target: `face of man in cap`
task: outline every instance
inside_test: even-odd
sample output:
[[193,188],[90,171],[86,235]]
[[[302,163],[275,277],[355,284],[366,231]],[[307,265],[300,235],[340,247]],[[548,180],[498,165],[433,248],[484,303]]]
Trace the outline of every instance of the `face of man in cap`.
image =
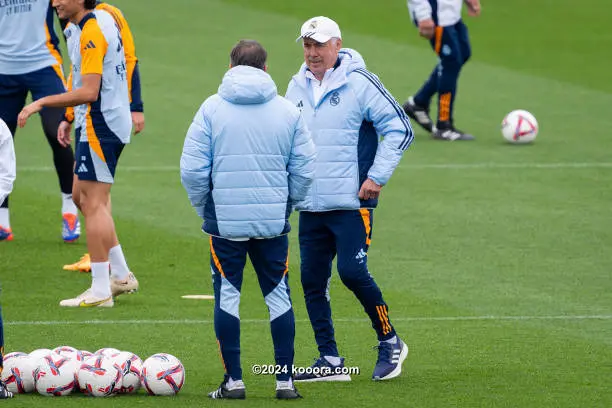
[[311,38],[303,38],[304,59],[307,66],[317,79],[322,80],[326,71],[334,66],[337,60],[339,51],[342,47],[342,40],[338,38],[333,38],[324,43],[320,43]]

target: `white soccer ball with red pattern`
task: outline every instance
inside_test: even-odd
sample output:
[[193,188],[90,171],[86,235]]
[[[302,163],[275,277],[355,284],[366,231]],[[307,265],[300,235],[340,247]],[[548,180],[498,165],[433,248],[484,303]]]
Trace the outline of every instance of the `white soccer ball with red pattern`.
[[41,395],[50,396],[63,396],[68,395],[76,388],[76,375],[79,365],[77,361],[60,355],[56,353],[52,353],[38,360],[37,366],[34,372],[35,384],[35,388]]
[[102,355],[110,358],[111,357],[116,354],[120,353],[120,350],[119,350],[115,348],[102,348],[94,352],[94,355]]
[[36,367],[36,362],[27,355],[27,354],[19,352],[13,352],[4,356],[4,368],[0,380],[2,380],[6,386],[8,390],[14,393],[28,393],[33,391],[35,387],[34,374]]
[[529,112],[525,110],[515,110],[506,115],[502,122],[502,129],[501,129],[503,137],[510,143],[519,144],[529,143],[535,140],[539,130],[538,122],[535,117]]
[[81,351],[73,347],[69,346],[58,346],[60,347],[56,347],[53,351],[54,352],[68,358],[76,360],[79,362],[83,361],[83,355]]
[[174,356],[164,353],[158,353],[150,357],[144,361],[142,371],[142,385],[147,391],[151,395],[171,396],[177,394],[183,386],[185,377],[185,370],[180,360]]
[[122,372],[123,376],[122,386],[119,393],[132,393],[137,391],[141,386],[141,377],[143,362],[138,356],[133,353],[125,351],[123,351],[111,357],[111,360],[118,365]]
[[106,397],[115,395],[121,389],[123,376],[121,370],[111,359],[101,355],[94,355],[86,360],[81,364],[77,374],[78,382],[81,391],[87,395],[98,397]]

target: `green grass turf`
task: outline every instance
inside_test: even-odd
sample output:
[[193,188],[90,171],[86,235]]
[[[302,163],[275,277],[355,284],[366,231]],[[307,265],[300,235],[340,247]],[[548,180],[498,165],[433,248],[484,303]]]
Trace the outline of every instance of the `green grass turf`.
[[[385,190],[376,218],[369,265],[389,304],[392,322],[411,348],[403,376],[386,384],[369,380],[375,359],[375,337],[359,305],[335,275],[331,289],[338,341],[348,365],[362,368],[351,384],[302,384],[300,406],[528,407],[612,407],[609,379],[612,375],[612,321],[610,189],[612,166],[609,159],[612,89],[605,67],[610,65],[611,34],[602,28],[611,15],[603,0],[590,0],[578,8],[567,0],[543,1],[512,0],[484,3],[482,18],[469,20],[475,56],[462,73],[456,115],[458,126],[477,135],[476,143],[437,143],[421,131]],[[57,307],[58,300],[80,293],[89,283],[89,276],[61,271],[61,265],[77,260],[85,250],[84,241],[69,246],[59,242],[59,195],[49,151],[36,118],[17,134],[18,179],[12,199],[15,242],[0,245],[0,275],[7,351],[49,348],[65,344],[92,351],[107,346],[135,352],[144,359],[155,352],[169,352],[181,358],[187,370],[186,384],[177,398],[155,398],[139,395],[86,401],[93,406],[221,406],[203,396],[221,381],[222,372],[212,326],[212,302],[180,299],[183,294],[211,293],[207,243],[178,179],[178,163],[185,131],[200,103],[216,89],[227,66],[231,47],[240,38],[257,38],[268,48],[270,71],[282,93],[302,60],[301,47],[293,42],[303,21],[315,14],[330,15],[342,25],[345,46],[356,48],[399,101],[416,91],[435,63],[435,57],[413,28],[403,2],[380,0],[355,7],[355,1],[264,1],[116,0],[132,25],[140,60],[148,128],[124,151],[113,193],[113,208],[119,235],[129,263],[142,284],[139,295],[120,297],[112,310],[68,310]],[[250,375],[251,364],[272,362],[272,349],[265,307],[250,265],[246,271],[241,309],[243,365],[248,392],[246,406],[263,407],[273,403],[274,378]],[[299,284],[299,260],[296,234],[292,232],[290,274],[297,321],[296,365],[307,365],[317,355]],[[531,110],[540,121],[541,133],[533,146],[504,145],[498,127],[504,115],[515,107]],[[19,395],[10,406],[80,406],[82,396],[53,399]],[[602,317],[580,319],[562,316]]]

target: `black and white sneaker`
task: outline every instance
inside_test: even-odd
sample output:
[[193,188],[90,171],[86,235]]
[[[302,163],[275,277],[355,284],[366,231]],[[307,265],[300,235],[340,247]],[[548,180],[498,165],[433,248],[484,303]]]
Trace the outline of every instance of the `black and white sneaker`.
[[453,141],[458,140],[462,140],[466,141],[475,140],[475,137],[472,135],[461,131],[457,129],[451,124],[448,122],[439,122],[437,127],[433,132],[433,138],[439,140]]
[[307,382],[330,381],[351,381],[351,377],[346,371],[344,365],[344,358],[341,357],[339,365],[332,365],[325,357],[321,357],[315,360],[314,364],[304,370],[304,372],[298,373],[293,380],[295,382]]
[[13,397],[13,393],[8,390],[5,385],[1,380],[0,382],[0,399],[8,399]]
[[289,385],[281,387],[277,386],[276,391],[276,398],[279,399],[285,400],[294,399],[298,399],[303,398],[298,392],[293,383]]
[[244,384],[242,381],[236,381],[230,387],[229,382],[229,376],[226,375],[223,382],[220,384],[219,388],[212,392],[208,393],[209,398],[216,399],[246,399],[246,392]]
[[403,108],[407,115],[416,122],[427,131],[431,133],[433,130],[433,122],[429,115],[429,109],[416,105],[412,96],[403,104]]

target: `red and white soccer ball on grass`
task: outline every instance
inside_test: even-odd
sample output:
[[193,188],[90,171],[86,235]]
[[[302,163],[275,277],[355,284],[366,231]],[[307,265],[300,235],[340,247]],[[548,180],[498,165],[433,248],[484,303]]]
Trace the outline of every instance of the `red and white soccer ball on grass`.
[[185,370],[180,360],[174,356],[166,353],[159,353],[153,355],[144,361],[142,365],[141,381],[143,386],[150,395],[156,395],[169,396],[177,394],[183,386],[185,377]]
[[525,110],[514,110],[507,115],[503,120],[501,129],[503,137],[509,142],[515,144],[524,144],[533,142],[537,135],[539,130],[538,122],[534,116],[529,112]]

